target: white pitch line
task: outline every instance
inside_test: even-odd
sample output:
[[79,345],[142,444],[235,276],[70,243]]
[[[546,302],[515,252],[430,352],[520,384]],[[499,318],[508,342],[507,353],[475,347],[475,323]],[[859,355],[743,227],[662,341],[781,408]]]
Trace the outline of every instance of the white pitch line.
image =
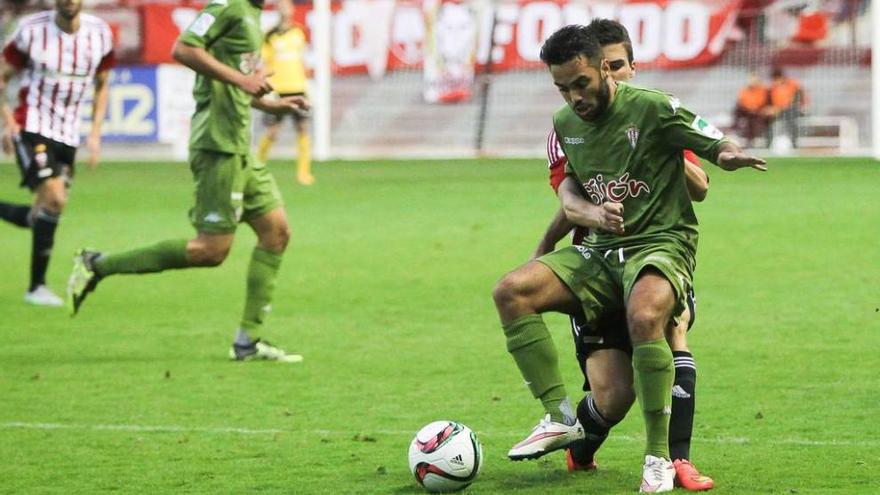
[[[255,429],[232,427],[193,427],[177,425],[89,424],[49,423],[33,422],[0,422],[0,429],[61,430],[102,431],[119,431],[153,433],[198,433],[252,435],[267,435],[283,433],[302,434],[317,436],[347,436],[358,435],[366,437],[374,435],[405,436],[413,435],[416,431],[404,430],[381,430],[351,431],[327,430]],[[872,447],[880,447],[880,441],[865,440],[861,441],[843,440],[819,440],[791,437],[754,439],[746,437],[695,437],[693,442],[731,445],[764,444],[768,443],[810,447],[815,446]],[[498,437],[513,438],[521,436],[521,432],[504,432],[484,430],[478,433],[488,437]],[[611,434],[611,439],[633,442],[642,442],[645,438],[640,436]]]
[[288,430],[274,429],[253,429],[230,427],[192,427],[173,425],[157,425],[153,426],[147,425],[105,424],[73,424],[51,423],[6,422],[0,424],[0,429],[25,429],[48,430],[83,430],[106,431],[151,432],[167,433],[184,432],[207,433],[227,433],[245,435],[257,435],[283,433]]

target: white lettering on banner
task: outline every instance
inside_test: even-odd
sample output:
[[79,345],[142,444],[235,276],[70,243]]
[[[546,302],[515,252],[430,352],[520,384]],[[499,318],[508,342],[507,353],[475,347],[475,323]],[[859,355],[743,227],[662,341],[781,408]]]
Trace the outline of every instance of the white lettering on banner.
[[422,11],[414,6],[398,5],[394,15],[393,21],[391,50],[394,55],[405,64],[416,64],[422,61],[424,40],[426,35]]
[[661,35],[662,11],[659,5],[651,3],[639,3],[637,4],[628,4],[621,7],[619,16],[621,22],[629,31],[636,60],[650,61],[656,59],[661,53],[662,42]]
[[586,6],[575,3],[568,3],[563,6],[563,16],[565,25],[576,24],[585,24],[589,21],[590,17],[589,11]]
[[[149,115],[155,104],[153,92],[149,87],[139,84],[125,84],[123,85],[115,85],[109,93],[106,122],[107,132],[115,134],[123,134],[131,136],[152,135],[155,131],[155,122],[150,119]],[[130,106],[126,111],[126,105]]]
[[558,5],[548,2],[532,2],[524,5],[519,15],[516,41],[516,45],[520,56],[527,61],[539,61],[541,47],[545,39],[562,26],[562,13]]
[[333,30],[333,58],[335,63],[341,66],[350,66],[366,64],[367,60],[366,44],[360,35],[363,31],[362,25],[368,19],[359,19],[349,4],[345,3],[342,8],[334,15]]
[[694,2],[673,2],[666,7],[663,25],[665,29],[664,50],[664,55],[671,60],[678,61],[687,60],[699,55],[707,45],[709,34],[709,23],[710,15],[705,5]]

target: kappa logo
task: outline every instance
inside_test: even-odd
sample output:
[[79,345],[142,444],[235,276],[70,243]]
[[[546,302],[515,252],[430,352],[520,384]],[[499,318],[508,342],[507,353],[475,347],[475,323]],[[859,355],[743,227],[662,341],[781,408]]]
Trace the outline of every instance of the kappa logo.
[[680,107],[680,101],[677,97],[673,96],[669,96],[669,102],[674,115]]
[[580,245],[576,245],[575,248],[585,259],[590,259],[591,257],[590,248]]
[[626,128],[625,133],[628,139],[632,149],[635,149],[639,136],[639,131],[635,124],[631,124]]
[[564,137],[564,142],[567,144],[576,145],[580,144],[584,144],[585,141],[583,137]]
[[222,221],[222,217],[219,213],[215,212],[210,212],[202,219],[206,222],[212,223],[216,223]]

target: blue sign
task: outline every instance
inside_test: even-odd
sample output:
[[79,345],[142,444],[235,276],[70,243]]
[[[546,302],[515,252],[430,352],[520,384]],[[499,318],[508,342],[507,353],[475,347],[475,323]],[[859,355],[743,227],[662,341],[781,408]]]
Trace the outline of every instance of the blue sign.
[[[102,129],[103,141],[108,142],[157,142],[158,135],[156,66],[121,66],[111,70],[107,111]],[[90,132],[93,90],[89,90],[82,101],[82,120],[81,131],[84,136]]]

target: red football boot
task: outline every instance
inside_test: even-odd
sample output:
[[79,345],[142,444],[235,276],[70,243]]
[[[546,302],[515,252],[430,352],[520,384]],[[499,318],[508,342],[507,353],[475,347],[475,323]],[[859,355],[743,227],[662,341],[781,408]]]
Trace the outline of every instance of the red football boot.
[[714,481],[710,478],[701,474],[693,464],[688,460],[677,459],[673,463],[676,473],[675,484],[689,491],[703,491],[712,489],[714,486]]
[[593,460],[586,464],[581,464],[576,461],[573,457],[570,449],[566,449],[565,452],[567,468],[569,472],[582,471],[589,471],[597,469],[597,463]]

